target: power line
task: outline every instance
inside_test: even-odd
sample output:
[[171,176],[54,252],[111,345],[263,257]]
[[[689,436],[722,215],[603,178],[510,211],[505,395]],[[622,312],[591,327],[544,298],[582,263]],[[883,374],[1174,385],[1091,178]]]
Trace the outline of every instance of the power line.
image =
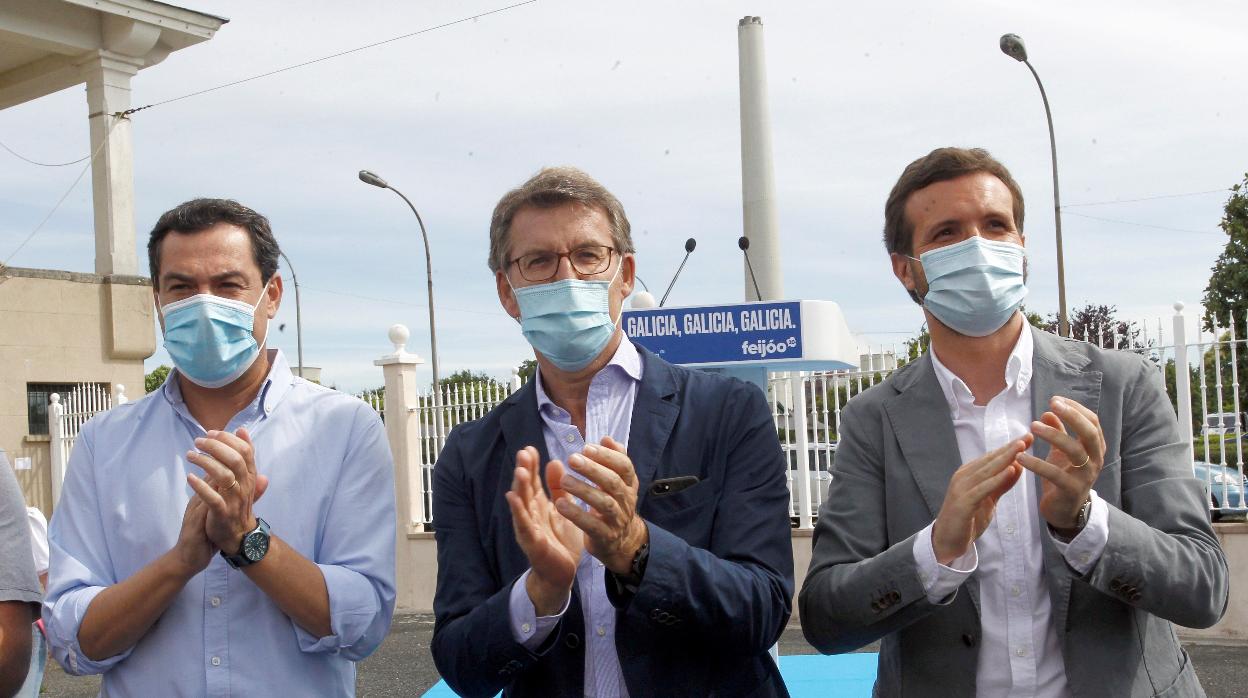
[[180,96],[125,110],[121,115],[129,115],[139,111],[197,96],[311,65],[405,39],[503,12],[537,2],[537,0],[523,0],[525,1],[459,19],[351,49],[296,64]]
[[62,167],[77,164],[92,157],[88,155],[73,161],[61,163],[46,163],[33,160],[18,153],[1,141],[0,142],[0,147],[15,157],[30,164],[45,167]]
[[1217,193],[1227,193],[1230,189],[1219,189],[1196,192],[1172,194],[1166,194],[1137,198],[1095,202],[1079,203],[1062,205],[1062,209],[1077,207],[1097,206],[1148,201],[1162,199],[1187,197],[1212,194]]
[[4,261],[0,263],[0,272],[9,266],[9,262],[39,233],[76,187],[91,166],[102,150],[108,143],[113,129],[126,117],[119,117],[113,116],[113,122],[108,131],[94,152],[86,158],[87,163],[51,209],[39,223]]
[[1114,223],[1177,232],[1189,233],[1206,235],[1221,234],[1220,232],[1201,230],[1188,229],[1142,223],[1117,219],[1106,218],[1073,212],[1067,214],[1093,220]]

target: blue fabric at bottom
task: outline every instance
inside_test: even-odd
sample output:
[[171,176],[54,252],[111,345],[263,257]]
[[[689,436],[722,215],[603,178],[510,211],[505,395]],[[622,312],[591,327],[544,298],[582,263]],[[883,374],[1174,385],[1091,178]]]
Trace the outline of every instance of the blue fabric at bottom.
[[[781,673],[792,698],[870,698],[877,671],[877,653],[853,653],[833,656],[811,655],[798,655],[782,656],[780,660]],[[444,681],[440,681],[424,694],[424,698],[455,698],[455,694]]]

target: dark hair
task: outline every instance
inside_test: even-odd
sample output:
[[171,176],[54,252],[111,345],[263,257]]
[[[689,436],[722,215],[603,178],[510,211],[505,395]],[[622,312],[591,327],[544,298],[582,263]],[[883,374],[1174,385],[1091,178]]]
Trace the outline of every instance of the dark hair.
[[1007,186],[1012,195],[1014,222],[1018,231],[1023,231],[1024,202],[1021,190],[1006,168],[984,149],[947,147],[936,149],[908,165],[889,194],[885,208],[884,243],[888,252],[909,255],[913,250],[913,224],[905,217],[905,210],[908,199],[915,192],[935,183],[954,179],[967,175],[983,172],[994,176]]
[[234,200],[222,199],[200,198],[185,202],[161,215],[150,234],[148,245],[149,268],[153,283],[159,286],[161,244],[168,233],[191,234],[200,232],[221,223],[228,223],[244,229],[249,233],[255,262],[260,270],[262,283],[267,283],[277,271],[280,253],[280,249],[266,217]]
[[622,255],[634,252],[630,225],[620,201],[598,182],[584,172],[573,167],[545,167],[519,187],[505,194],[495,207],[492,217],[490,232],[489,268],[495,272],[506,269],[510,252],[510,225],[516,213],[524,207],[551,208],[568,203],[578,203],[588,207],[601,207],[607,216],[616,252]]

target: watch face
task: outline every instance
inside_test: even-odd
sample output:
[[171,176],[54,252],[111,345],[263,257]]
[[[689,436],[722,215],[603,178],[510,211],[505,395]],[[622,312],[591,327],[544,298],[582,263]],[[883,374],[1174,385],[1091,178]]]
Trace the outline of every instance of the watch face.
[[245,537],[241,552],[243,557],[252,562],[259,562],[265,555],[269,546],[269,536],[260,531],[256,531]]

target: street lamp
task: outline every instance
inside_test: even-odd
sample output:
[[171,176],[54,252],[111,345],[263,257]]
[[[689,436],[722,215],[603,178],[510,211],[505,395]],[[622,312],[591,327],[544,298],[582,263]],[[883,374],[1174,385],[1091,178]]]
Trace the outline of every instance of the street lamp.
[[428,302],[431,348],[431,365],[433,378],[434,408],[434,427],[440,439],[441,435],[441,405],[436,333],[435,314],[433,294],[432,268],[429,244],[426,229],[419,213],[409,199],[401,192],[390,185],[376,174],[362,169],[359,173],[359,179],[367,184],[392,191],[403,199],[415,215],[421,231],[426,257],[428,292]]
[[298,363],[297,374],[301,379],[303,376],[303,348],[302,339],[301,310],[299,284],[296,273],[288,258],[285,253],[279,250],[279,254],[285,262],[287,267],[290,271],[295,290],[296,314],[297,342],[297,355]]
[[1057,160],[1053,123],[1049,103],[1042,83],[1035,69],[1029,62],[1024,42],[1017,34],[1004,34],[999,43],[1002,52],[1027,66],[1031,72],[1039,88],[1045,110],[1051,148],[1056,243],[1059,302],[1059,334],[1064,337],[1070,336],[1065,292],[1064,269],[1064,259],[1062,239]]

